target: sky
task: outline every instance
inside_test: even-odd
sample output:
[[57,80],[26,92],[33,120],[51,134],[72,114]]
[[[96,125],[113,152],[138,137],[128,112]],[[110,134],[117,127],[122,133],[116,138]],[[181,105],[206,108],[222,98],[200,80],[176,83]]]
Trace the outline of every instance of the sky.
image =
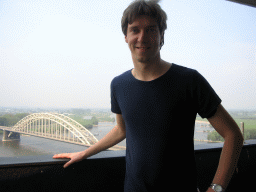
[[[129,0],[96,0],[92,1],[76,0],[0,0],[0,107],[52,107],[85,108],[110,108],[110,83],[115,76],[133,68],[131,54],[121,29],[121,19],[124,9],[133,1]],[[228,109],[256,109],[256,8],[223,0],[199,0],[195,1],[187,0],[161,0],[160,5],[167,14],[168,18],[165,34],[165,43],[161,50],[161,58],[166,61],[198,70],[208,81],[222,100],[222,105]]]

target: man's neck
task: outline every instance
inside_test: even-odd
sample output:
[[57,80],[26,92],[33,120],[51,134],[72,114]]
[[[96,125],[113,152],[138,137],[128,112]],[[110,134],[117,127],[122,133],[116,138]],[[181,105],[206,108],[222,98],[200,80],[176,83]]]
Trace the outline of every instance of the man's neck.
[[158,78],[167,72],[168,70],[171,66],[171,64],[160,59],[153,62],[148,63],[134,62],[134,68],[132,71],[132,75],[137,79],[143,81],[151,81]]

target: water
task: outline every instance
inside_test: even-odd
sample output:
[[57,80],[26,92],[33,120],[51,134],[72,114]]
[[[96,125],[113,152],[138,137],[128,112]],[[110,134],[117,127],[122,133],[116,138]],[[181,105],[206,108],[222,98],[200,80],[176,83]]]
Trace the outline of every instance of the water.
[[[22,135],[21,134],[20,141],[16,141],[2,142],[2,133],[0,136],[0,157],[4,157],[27,156],[50,155],[60,153],[75,152],[85,150],[87,147],[79,145],[58,141],[38,137]],[[107,123],[99,123],[99,125],[89,130],[99,140],[105,136],[115,125],[115,123]],[[195,129],[195,139],[207,140],[207,132],[202,132],[208,130],[212,131],[214,128],[204,127],[200,127],[200,125],[196,124]],[[121,146],[126,146],[126,140],[125,140],[117,144]],[[204,144],[206,142],[195,141],[195,145]]]
[[[200,140],[208,140],[207,135],[208,137],[208,132],[206,131],[213,131],[214,129],[215,128],[200,126],[200,125],[199,123],[195,123],[195,127],[194,138]],[[205,142],[204,143],[205,145]]]
[[[117,123],[111,123],[105,122],[103,123],[99,122],[99,125],[94,127],[91,129],[89,129],[90,132],[95,135],[95,137],[99,140],[103,138],[107,133],[113,129],[116,124]],[[126,146],[126,139],[124,140],[117,145],[123,146]]]

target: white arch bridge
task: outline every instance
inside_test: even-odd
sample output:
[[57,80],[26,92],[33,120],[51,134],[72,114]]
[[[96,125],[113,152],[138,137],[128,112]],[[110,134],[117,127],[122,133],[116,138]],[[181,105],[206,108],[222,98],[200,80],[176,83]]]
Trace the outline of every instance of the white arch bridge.
[[[89,131],[79,123],[67,116],[61,114],[55,113],[34,113],[25,117],[18,122],[12,127],[6,127],[1,129],[11,132],[18,133],[35,136],[56,140],[61,141],[77,144],[88,146],[90,146],[98,142],[98,139]],[[124,149],[126,147],[119,146],[115,146],[109,149],[113,150]],[[7,137],[11,137],[11,133],[7,136]]]

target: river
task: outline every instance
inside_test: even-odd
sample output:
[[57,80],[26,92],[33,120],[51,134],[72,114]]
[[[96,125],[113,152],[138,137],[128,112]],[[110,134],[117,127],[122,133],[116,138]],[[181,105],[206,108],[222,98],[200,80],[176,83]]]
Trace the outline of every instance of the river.
[[[20,141],[14,141],[2,142],[2,134],[0,134],[0,157],[4,157],[27,156],[50,155],[59,153],[74,152],[85,150],[87,147],[79,145],[58,141],[38,137],[23,135],[20,136]],[[115,123],[100,122],[98,126],[96,126],[89,130],[99,140],[105,136],[115,125]],[[195,138],[202,140],[207,140],[207,133],[202,131],[213,130],[213,128],[203,127],[203,128],[196,124],[195,129]],[[126,146],[126,140],[125,140],[117,144],[121,146]],[[204,144],[206,142],[195,141],[195,145]],[[181,139],[182,141],[182,136]]]

